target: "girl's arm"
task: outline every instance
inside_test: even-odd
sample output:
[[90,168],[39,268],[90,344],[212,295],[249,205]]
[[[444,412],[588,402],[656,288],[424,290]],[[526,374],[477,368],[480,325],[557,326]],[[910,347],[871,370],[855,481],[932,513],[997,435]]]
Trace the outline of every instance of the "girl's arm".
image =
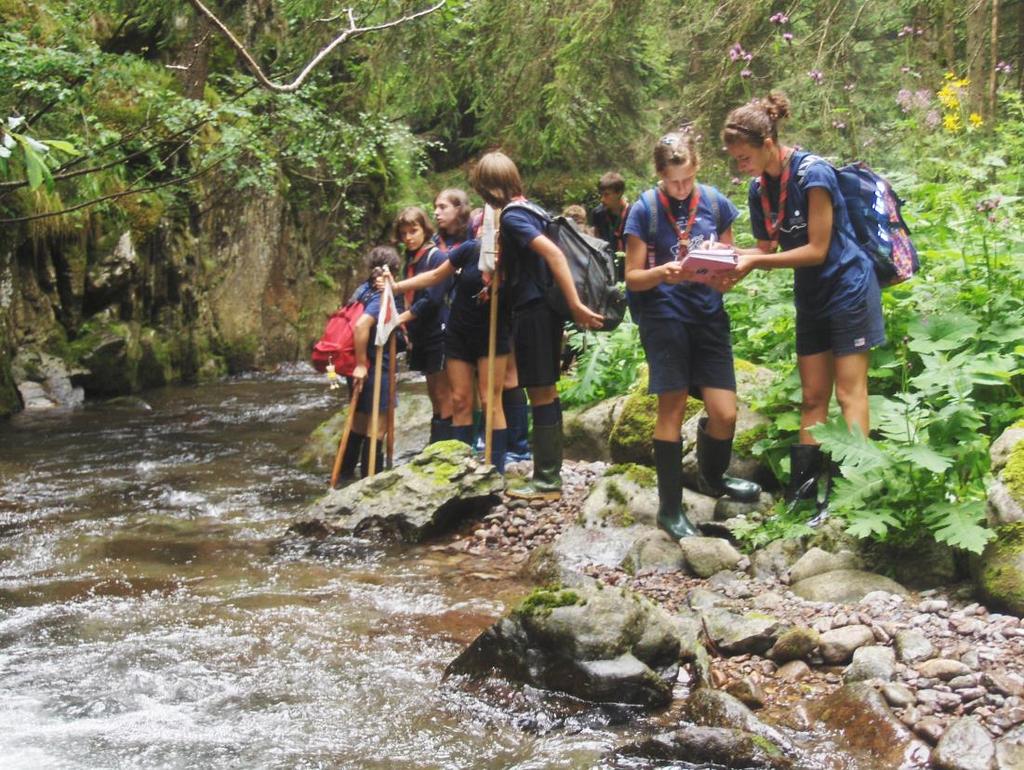
[[556,283],[566,299],[574,320],[579,325],[585,328],[600,328],[603,322],[603,317],[593,311],[582,303],[576,290],[568,264],[562,251],[554,242],[544,235],[539,235],[528,244],[529,248],[544,259],[550,269]]
[[650,269],[646,268],[647,250],[647,243],[640,237],[630,234],[627,238],[625,281],[628,288],[633,291],[646,291],[663,283],[678,283],[681,277],[682,272],[677,261],[670,261]]
[[793,249],[775,253],[772,242],[758,240],[757,250],[742,250],[735,273],[741,278],[748,274],[752,269],[766,269],[807,267],[823,264],[827,257],[832,237],[833,213],[831,196],[825,188],[815,187],[808,192],[808,243]]
[[432,270],[426,271],[415,276],[393,283],[393,291],[400,293],[411,291],[417,291],[440,283],[454,274],[456,268],[449,260],[445,260],[442,264]]
[[376,318],[369,314],[363,314],[356,322],[353,330],[354,350],[356,361],[356,365],[353,371],[353,378],[358,381],[364,380],[367,375],[369,366],[368,351],[369,341],[371,332],[376,322]]

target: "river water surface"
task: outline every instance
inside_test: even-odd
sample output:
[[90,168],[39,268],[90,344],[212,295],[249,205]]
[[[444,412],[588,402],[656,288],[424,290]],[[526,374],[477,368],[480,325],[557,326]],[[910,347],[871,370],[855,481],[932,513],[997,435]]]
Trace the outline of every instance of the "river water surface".
[[522,591],[503,564],[424,546],[389,550],[354,540],[317,544],[286,534],[289,527],[325,488],[325,476],[298,470],[294,459],[307,434],[339,405],[339,397],[308,369],[196,387],[170,388],[145,394],[145,403],[107,403],[61,414],[20,415],[0,424],[0,768],[588,768],[621,737],[606,719],[551,720],[541,705],[533,716],[529,693],[507,708],[441,678],[445,665]]

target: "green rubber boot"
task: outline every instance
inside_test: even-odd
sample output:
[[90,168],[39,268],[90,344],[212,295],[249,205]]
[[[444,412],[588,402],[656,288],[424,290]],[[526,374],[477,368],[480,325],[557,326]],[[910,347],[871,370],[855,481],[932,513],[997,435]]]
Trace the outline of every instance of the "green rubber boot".
[[659,508],[657,516],[658,526],[676,540],[698,535],[697,529],[688,518],[683,500],[682,467],[682,448],[681,441],[672,442],[654,439],[653,443],[659,495]]
[[510,484],[506,491],[509,496],[514,498],[541,501],[555,501],[561,498],[562,484],[560,475],[563,458],[563,445],[562,422],[551,425],[534,425],[532,437],[533,475],[531,479]]
[[715,497],[727,496],[733,500],[741,502],[757,502],[761,493],[761,487],[754,482],[724,475],[731,460],[733,439],[717,439],[707,434],[706,427],[708,418],[704,417],[699,420],[696,448],[699,472],[698,477],[698,488],[701,493]]

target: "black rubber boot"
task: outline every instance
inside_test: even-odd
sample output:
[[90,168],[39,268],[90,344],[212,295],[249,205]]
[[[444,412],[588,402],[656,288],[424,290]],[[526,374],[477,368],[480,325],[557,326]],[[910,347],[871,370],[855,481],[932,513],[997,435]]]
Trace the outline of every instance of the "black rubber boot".
[[508,429],[494,429],[492,436],[492,463],[503,476],[505,472],[505,467],[508,444]]
[[704,417],[699,420],[696,447],[699,471],[698,478],[698,488],[701,493],[715,497],[727,495],[734,500],[742,502],[757,502],[761,493],[761,487],[754,482],[723,475],[731,462],[733,439],[717,439],[709,435],[706,430],[708,418]]
[[472,447],[474,442],[475,427],[472,425],[451,426],[451,428],[450,438],[466,444]]
[[818,478],[822,471],[823,457],[822,451],[818,445],[802,444],[795,444],[790,447],[790,480],[784,492],[784,498],[786,502],[792,504],[807,500],[818,500]]
[[363,444],[367,436],[351,431],[349,437],[342,459],[339,475],[339,481],[352,481],[355,477],[355,471],[361,457]]
[[[360,469],[362,478],[366,478],[369,473],[370,446],[371,442],[369,437],[365,437],[360,455]],[[384,470],[384,440],[378,440],[376,447],[376,454],[375,473],[379,473]]]
[[534,424],[532,449],[533,459],[533,479],[510,485],[506,492],[511,497],[532,500],[560,500],[562,484],[560,475],[563,457],[563,446],[562,423],[560,421],[551,425],[540,425]]
[[680,440],[672,442],[654,439],[653,443],[659,496],[659,508],[657,516],[658,526],[676,540],[697,535],[698,531],[687,516],[683,499],[682,468],[682,445]]
[[503,408],[508,428],[508,453],[510,461],[519,461],[531,459],[529,439],[529,407],[522,389],[511,389],[503,392]]
[[816,495],[816,514],[806,523],[810,527],[815,528],[823,524],[830,516],[830,499],[834,486],[835,479],[839,477],[841,474],[838,464],[830,460],[827,464],[826,472],[827,474],[827,481],[825,487],[824,496]]
[[433,417],[431,421],[428,444],[432,444],[450,438],[451,428],[451,418],[445,418]]

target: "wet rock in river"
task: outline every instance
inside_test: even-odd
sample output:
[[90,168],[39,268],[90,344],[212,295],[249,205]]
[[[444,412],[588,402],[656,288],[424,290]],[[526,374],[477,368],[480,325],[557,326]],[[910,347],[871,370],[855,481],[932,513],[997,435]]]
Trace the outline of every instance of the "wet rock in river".
[[707,633],[714,647],[724,655],[738,655],[748,653],[762,654],[773,645],[784,627],[780,621],[773,617],[756,613],[745,615],[739,615],[720,608],[709,608],[701,612]]
[[794,753],[794,747],[787,737],[778,729],[763,722],[745,705],[737,698],[722,690],[703,687],[693,691],[687,699],[684,709],[684,718],[695,725],[713,727],[736,729],[756,736],[768,742],[779,751],[780,755]]
[[772,770],[786,770],[793,766],[792,761],[770,743],[756,735],[732,728],[685,725],[674,731],[660,734],[638,743],[623,747],[616,752],[619,756],[636,757],[664,762],[709,763],[726,768],[768,768]]
[[726,540],[708,537],[688,537],[682,539],[679,544],[690,572],[698,577],[707,578],[723,570],[731,570],[741,561],[742,555]]
[[964,717],[955,721],[946,729],[931,755],[932,764],[939,770],[995,770],[996,747],[988,733],[978,720],[972,717]]
[[910,730],[895,717],[882,696],[866,682],[843,686],[812,705],[812,715],[836,734],[837,740],[854,755],[862,755],[872,761],[864,767],[895,768],[920,765],[927,756],[927,747],[914,737]]
[[409,542],[415,542],[441,531],[468,517],[480,515],[497,503],[505,481],[495,468],[478,460],[470,447],[460,442],[442,441],[431,445],[406,464],[354,483],[342,489],[332,490],[306,511],[310,518],[323,521],[331,531],[359,534],[369,531],[381,531]]
[[495,671],[506,678],[550,690],[559,690],[587,701],[629,703],[652,708],[669,704],[679,667],[680,645],[675,623],[664,611],[632,592],[601,586],[593,581],[582,581],[575,588],[537,589],[512,611],[477,638],[464,652],[450,664],[445,674],[466,674],[477,678]]

